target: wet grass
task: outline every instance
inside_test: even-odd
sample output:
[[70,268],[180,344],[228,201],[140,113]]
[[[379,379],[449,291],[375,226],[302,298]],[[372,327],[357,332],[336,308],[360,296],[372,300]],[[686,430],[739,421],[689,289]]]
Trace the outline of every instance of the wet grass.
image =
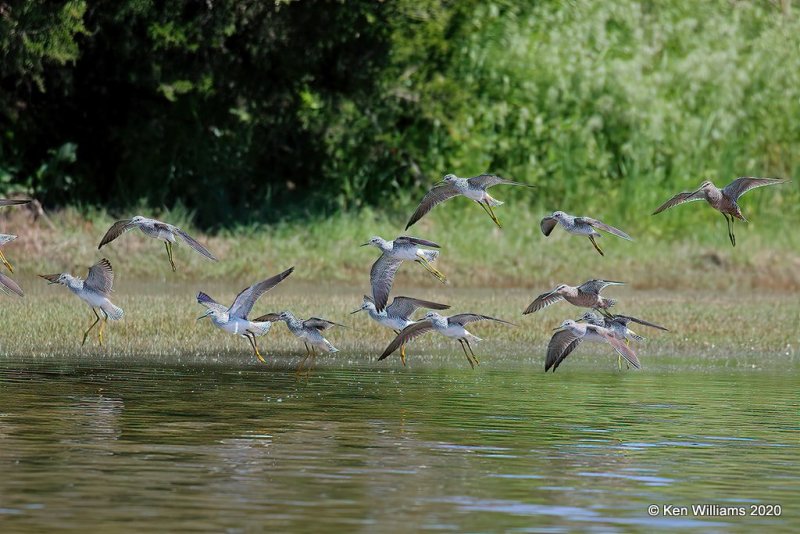
[[[93,335],[84,347],[79,346],[83,331],[90,323],[90,311],[63,287],[27,280],[28,293],[24,299],[4,299],[0,319],[6,327],[2,336],[2,354],[9,360],[46,364],[87,362],[113,365],[203,365],[233,367],[260,367],[245,340],[217,330],[207,321],[195,321],[203,310],[193,299],[200,288],[226,303],[233,299],[238,288],[211,283],[167,284],[123,280],[116,290],[115,301],[125,309],[125,319],[107,326],[105,347],[99,347]],[[800,355],[800,335],[796,327],[800,314],[800,305],[795,297],[756,293],[742,294],[674,293],[611,287],[607,293],[620,300],[617,310],[667,326],[672,332],[663,333],[642,327],[635,330],[649,339],[638,351],[645,367],[661,364],[661,357],[678,358],[682,367],[714,365],[757,367],[772,367],[795,362]],[[551,330],[565,319],[578,317],[579,310],[563,302],[533,315],[521,316],[521,311],[543,288],[462,290],[443,287],[433,289],[403,288],[403,294],[416,295],[451,304],[453,313],[477,311],[514,322],[517,328],[482,322],[469,329],[486,340],[475,348],[484,367],[524,364],[541,366]],[[375,361],[394,334],[373,322],[363,313],[348,315],[361,304],[359,289],[309,284],[290,278],[256,305],[253,315],[290,308],[300,317],[319,316],[348,325],[347,329],[333,329],[327,336],[343,352],[320,359],[319,364],[339,366],[366,365],[381,369],[401,367],[397,357],[381,363]],[[466,365],[458,345],[434,334],[417,339],[409,348],[411,365]],[[305,349],[280,322],[258,343],[274,367],[296,366]],[[613,371],[615,364],[610,350],[594,345],[578,349],[573,366],[595,365]]]

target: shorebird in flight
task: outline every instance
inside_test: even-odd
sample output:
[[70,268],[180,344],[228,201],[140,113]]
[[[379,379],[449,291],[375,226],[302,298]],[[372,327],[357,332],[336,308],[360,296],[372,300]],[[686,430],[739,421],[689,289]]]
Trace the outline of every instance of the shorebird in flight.
[[738,204],[738,199],[744,194],[752,189],[764,186],[776,185],[789,182],[788,180],[752,177],[739,177],[722,189],[717,188],[711,181],[704,181],[696,191],[690,192],[682,192],[674,196],[659,207],[653,214],[654,215],[673,207],[684,203],[701,200],[705,200],[711,207],[722,213],[727,223],[730,242],[735,247],[736,241],[733,229],[734,220],[738,219],[747,222]]
[[453,174],[447,174],[444,179],[437,183],[428,191],[407,223],[406,230],[418,221],[437,205],[456,196],[462,195],[474,201],[482,207],[498,227],[502,227],[495,215],[492,208],[502,205],[501,201],[495,199],[487,192],[488,188],[497,185],[507,185],[533,187],[533,185],[507,180],[498,176],[486,174],[469,178],[460,178]]
[[446,283],[446,277],[431,264],[439,257],[439,251],[424,249],[419,247],[441,248],[436,243],[415,237],[401,236],[392,241],[388,241],[376,236],[360,246],[375,246],[383,252],[371,268],[370,279],[375,307],[377,311],[382,311],[386,306],[396,272],[403,261],[415,261],[419,263],[442,283]]
[[637,334],[628,327],[629,323],[635,323],[668,332],[669,330],[662,326],[630,316],[606,314],[605,311],[603,318],[590,311],[584,313],[578,320],[589,324],[606,328],[612,331],[618,338],[628,342],[632,340],[639,342],[645,341],[645,338]]
[[635,352],[622,340],[617,337],[614,332],[609,329],[591,324],[583,324],[570,320],[566,320],[557,328],[548,345],[545,364],[545,373],[552,368],[553,373],[564,359],[579,346],[582,341],[606,343],[612,346],[617,353],[636,369],[640,369],[641,365]]
[[628,234],[612,226],[606,224],[598,220],[587,217],[579,217],[570,215],[562,211],[555,211],[552,215],[545,217],[541,220],[540,227],[542,232],[545,236],[549,236],[554,228],[559,224],[569,233],[577,235],[587,236],[598,253],[604,256],[604,252],[598,245],[595,239],[603,236],[597,230],[601,230],[630,241],[634,241]]
[[217,261],[216,257],[206,248],[179,227],[153,219],[136,216],[130,219],[120,220],[112,225],[101,240],[98,249],[114,240],[129,230],[136,228],[149,237],[164,241],[168,256],[173,272],[177,271],[173,255],[173,246],[179,238],[195,251],[210,260]]
[[99,345],[103,345],[103,332],[108,319],[119,320],[123,317],[124,311],[109,300],[112,289],[114,276],[111,264],[107,259],[103,258],[89,269],[85,280],[65,273],[46,275],[38,275],[52,284],[62,284],[89,305],[95,317],[94,321],[84,333],[82,341],[83,346],[89,333],[101,320],[101,316],[96,312],[99,308],[103,316],[98,335]]
[[265,335],[269,330],[274,319],[268,314],[250,321],[247,316],[260,297],[290,275],[294,271],[294,266],[285,271],[255,284],[241,291],[236,297],[230,307],[222,305],[203,292],[198,293],[197,302],[204,306],[207,310],[198,320],[209,317],[214,325],[227,332],[244,337],[248,340],[259,362],[266,363],[257,346],[256,337]]
[[346,328],[345,326],[334,322],[319,318],[314,317],[304,320],[296,318],[290,311],[284,311],[277,314],[269,314],[272,320],[279,321],[284,321],[292,334],[303,341],[306,349],[306,354],[299,364],[297,370],[300,373],[307,359],[311,356],[313,362],[316,357],[316,348],[323,352],[332,353],[340,352],[321,334],[325,330],[335,326]]
[[[373,320],[384,326],[393,329],[395,334],[399,334],[403,329],[416,322],[410,316],[418,309],[423,309],[441,310],[450,309],[449,305],[442,304],[409,297],[399,296],[395,297],[390,305],[380,312],[376,308],[373,299],[365,294],[361,307],[350,313],[353,314],[363,311],[366,311]],[[405,366],[405,344],[400,347],[400,354],[403,365]]]
[[526,308],[523,314],[528,314],[533,313],[553,304],[564,300],[576,306],[597,309],[601,310],[609,308],[615,304],[616,300],[603,298],[600,293],[605,287],[617,285],[624,285],[624,282],[611,281],[598,279],[594,279],[588,281],[577,287],[561,284],[554,289],[546,293],[540,295]]
[[431,331],[436,331],[449,338],[458,340],[466,357],[472,368],[479,363],[473,352],[470,341],[478,342],[482,340],[466,330],[465,325],[474,322],[488,320],[514,326],[513,323],[484,315],[469,313],[459,314],[448,317],[443,316],[435,312],[430,311],[425,314],[424,319],[405,327],[387,347],[379,358],[379,361],[385,359],[398,348],[418,336]]

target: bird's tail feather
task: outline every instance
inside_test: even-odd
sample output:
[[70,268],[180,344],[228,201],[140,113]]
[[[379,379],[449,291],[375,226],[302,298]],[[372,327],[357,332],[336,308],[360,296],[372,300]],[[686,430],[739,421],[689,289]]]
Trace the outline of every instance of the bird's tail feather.
[[432,263],[433,262],[437,259],[439,255],[439,251],[431,250],[427,250],[423,251],[424,256],[427,261]]
[[100,307],[108,317],[113,320],[119,320],[123,318],[124,312],[121,308],[117,306],[110,302],[107,302]]
[[490,206],[495,207],[503,205],[505,203],[502,201],[500,201],[488,195],[487,200]]

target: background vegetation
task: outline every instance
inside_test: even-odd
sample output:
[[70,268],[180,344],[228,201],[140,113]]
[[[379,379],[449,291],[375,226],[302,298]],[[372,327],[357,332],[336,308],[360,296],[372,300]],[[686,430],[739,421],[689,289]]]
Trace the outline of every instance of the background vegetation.
[[[49,208],[71,205],[100,206],[122,214],[136,208],[186,208],[201,228],[216,230],[264,222],[313,220],[340,213],[362,219],[389,219],[398,229],[425,188],[447,171],[470,176],[487,170],[540,186],[535,193],[505,190],[501,196],[529,209],[596,213],[634,232],[646,230],[655,238],[676,238],[699,222],[717,221],[707,210],[685,209],[653,219],[642,216],[671,194],[710,178],[721,184],[738,175],[794,177],[800,163],[800,12],[787,1],[636,2],[439,0],[264,2],[43,1],[0,2],[0,193],[31,193]],[[770,215],[798,220],[800,193],[797,180],[792,185],[756,193],[749,200],[767,232],[779,228]]]

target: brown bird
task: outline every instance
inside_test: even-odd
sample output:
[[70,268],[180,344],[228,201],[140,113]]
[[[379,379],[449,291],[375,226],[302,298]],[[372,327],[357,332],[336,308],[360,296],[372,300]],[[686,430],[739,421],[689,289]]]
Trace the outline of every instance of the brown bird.
[[526,308],[523,314],[529,314],[540,310],[559,301],[564,300],[576,306],[597,309],[607,309],[614,305],[616,301],[612,299],[606,299],[599,294],[601,290],[608,286],[617,285],[624,285],[624,282],[610,281],[598,279],[594,279],[588,281],[577,287],[570,286],[565,284],[560,285],[551,291],[540,295]]
[[690,192],[682,192],[674,196],[659,207],[652,215],[658,214],[670,208],[685,203],[700,200],[705,200],[712,207],[724,215],[728,228],[728,233],[732,246],[737,245],[733,229],[734,218],[747,222],[738,204],[738,199],[745,193],[755,188],[772,185],[776,185],[789,182],[788,180],[752,177],[739,177],[721,190],[709,181],[704,181],[696,191]]

